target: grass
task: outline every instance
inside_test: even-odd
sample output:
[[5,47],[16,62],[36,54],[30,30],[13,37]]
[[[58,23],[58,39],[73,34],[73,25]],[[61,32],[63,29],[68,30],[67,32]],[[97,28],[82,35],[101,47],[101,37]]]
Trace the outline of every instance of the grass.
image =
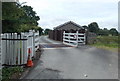
[[94,45],[96,44],[92,45],[92,46],[96,46],[95,47],[104,49],[109,50],[113,52],[117,52],[118,51],[118,47],[111,46],[111,47],[104,45]]
[[18,67],[6,67],[2,69],[2,81],[9,81],[10,78],[11,80],[12,75],[16,73],[20,73],[23,72],[23,68],[16,66]]
[[94,46],[98,48],[102,48],[105,49],[115,52],[119,51],[118,50],[118,46],[119,46],[118,42],[120,41],[118,38],[118,36],[98,36],[95,43],[90,45]]

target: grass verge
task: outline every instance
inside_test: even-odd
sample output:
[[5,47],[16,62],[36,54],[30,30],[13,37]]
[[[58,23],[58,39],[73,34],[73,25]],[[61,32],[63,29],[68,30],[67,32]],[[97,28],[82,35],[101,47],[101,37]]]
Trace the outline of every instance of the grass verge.
[[23,68],[18,66],[16,67],[4,67],[2,70],[2,81],[9,81],[9,79],[14,79],[19,78],[19,77],[23,71]]
[[118,52],[119,44],[118,43],[120,40],[119,41],[118,36],[99,36],[96,38],[96,42],[93,44],[91,44],[91,46],[95,46],[95,47],[104,49],[109,50],[114,52]]
[[108,50],[114,52],[118,52],[118,47],[110,47],[105,45],[101,45],[93,44],[94,45],[90,45],[96,47],[96,48],[100,48]]

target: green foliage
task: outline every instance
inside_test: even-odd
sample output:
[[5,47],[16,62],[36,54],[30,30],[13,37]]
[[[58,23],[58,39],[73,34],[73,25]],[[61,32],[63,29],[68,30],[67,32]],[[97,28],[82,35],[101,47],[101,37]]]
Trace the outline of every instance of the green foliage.
[[118,32],[115,28],[111,28],[109,31],[109,33],[113,36],[118,36]]
[[39,30],[39,35],[42,35],[43,31],[44,30],[40,27],[39,27],[35,30]]
[[2,5],[3,10],[2,13],[3,16],[2,21],[2,27],[3,25],[2,31],[3,33],[8,32],[6,33],[13,32],[19,32],[17,33],[22,32],[24,32],[29,30],[32,29],[39,30],[37,29],[41,30],[40,29],[38,26],[38,22],[36,21],[40,20],[39,16],[37,16],[35,11],[32,10],[34,9],[30,6],[24,5],[26,6],[22,6],[18,3],[14,2],[8,2],[10,3],[6,2],[3,2]]
[[120,40],[119,38],[118,40],[118,36],[98,36],[95,44],[93,45],[101,46],[105,46],[109,47],[116,48],[118,47],[118,43]]
[[13,74],[17,72],[20,72],[18,73],[23,72],[23,68],[19,67],[8,67],[10,68],[7,67],[5,68],[3,68],[2,71],[2,78],[4,81],[8,81],[8,78],[9,80],[12,75]]
[[102,29],[101,28],[98,32],[98,35],[104,36],[108,36],[109,34],[109,30],[106,28]]
[[22,9],[18,7],[19,6],[15,3],[17,2],[3,2],[2,5],[2,20],[18,20],[20,16],[22,16],[24,14]]
[[100,28],[99,27],[97,23],[95,22],[93,22],[88,25],[88,29],[89,31],[97,34]]
[[19,6],[15,3],[17,2],[8,2],[10,3],[7,2],[3,2],[2,5],[2,28],[3,26],[2,30],[3,34],[5,32],[13,32],[17,31],[18,28],[20,23],[19,19],[24,13],[22,9],[18,7]]
[[49,28],[45,29],[44,34],[44,35],[48,35],[48,34],[51,29],[47,29]]
[[87,28],[87,26],[82,26],[86,29],[88,29],[88,31],[92,32],[98,35],[99,36],[107,36],[111,35],[114,36],[118,36],[118,31],[114,28],[109,29],[111,30],[106,29],[108,28],[100,29],[97,23],[95,22],[93,22],[89,24]]
[[25,14],[19,19],[23,22],[23,23],[28,24],[35,26],[39,25],[38,24],[37,21],[40,20],[39,16],[36,16],[36,12],[32,10],[34,9],[30,6],[24,5],[26,6],[21,7],[23,10]]
[[83,29],[87,29],[89,28],[85,25],[81,27],[85,28]]

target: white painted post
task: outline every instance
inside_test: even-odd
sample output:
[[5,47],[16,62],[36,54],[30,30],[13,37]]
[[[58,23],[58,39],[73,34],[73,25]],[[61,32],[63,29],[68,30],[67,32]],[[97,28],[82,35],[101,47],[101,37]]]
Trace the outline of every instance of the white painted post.
[[[24,60],[24,51],[23,53],[24,45],[24,40],[21,40],[21,64],[23,64]],[[21,33],[21,39],[23,39],[23,33]]]
[[78,47],[78,40],[79,34],[78,36],[78,31],[76,31],[76,44]]
[[[18,51],[17,50],[18,46],[17,45],[18,41],[15,41],[14,45],[15,43],[14,54],[14,63],[16,66],[16,62],[17,60],[16,59]],[[15,37],[13,38],[17,39],[17,33],[15,33]]]
[[[6,54],[5,63],[6,64],[10,63],[9,62],[9,58],[10,58],[8,54],[9,54],[9,40],[6,40],[6,49],[5,49],[6,51],[5,56]],[[9,38],[9,34],[7,32],[6,34],[6,38]]]
[[[20,49],[20,41],[18,41],[18,65],[20,65],[20,56],[21,58]],[[20,39],[20,35],[18,35],[18,39]]]
[[65,43],[64,38],[65,40],[65,30],[63,33],[63,43]]
[[70,45],[70,31],[68,34],[69,39],[68,37],[69,43]]
[[[4,60],[3,56],[4,50],[3,51],[4,46],[3,48],[4,43],[3,45],[3,40],[1,40],[1,47],[2,45],[1,50],[1,55],[2,53],[1,57],[1,61],[3,65],[3,60]],[[1,34],[1,38],[3,38],[3,34]]]
[[84,45],[86,42],[86,33],[84,33]]
[[33,29],[33,42],[32,40],[33,44],[33,54],[35,55],[32,55],[36,57],[35,50],[35,37],[36,39],[35,35],[35,31]]
[[[9,58],[8,57],[9,61],[9,66],[11,63],[11,54],[10,56],[11,53],[11,49],[10,51],[11,45],[11,41],[10,39],[9,41],[9,50],[8,54]],[[9,38],[11,39],[11,34],[9,32]]]
[[[10,47],[11,51],[11,65],[13,65],[13,48],[14,50],[13,44],[13,40],[11,40],[11,49]],[[11,33],[11,39],[13,39],[13,33]]]
[[[29,40],[26,40],[24,43],[24,64],[27,64],[28,55],[27,42]],[[24,38],[27,39],[27,37],[25,34],[27,33],[24,33]]]

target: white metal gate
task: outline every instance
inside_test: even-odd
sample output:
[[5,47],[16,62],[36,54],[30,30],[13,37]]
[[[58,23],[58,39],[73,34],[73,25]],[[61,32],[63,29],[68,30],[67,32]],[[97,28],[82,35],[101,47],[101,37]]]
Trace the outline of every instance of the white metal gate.
[[75,32],[77,33],[66,33],[64,30],[63,37],[63,43],[69,45],[73,46],[77,46],[83,44],[85,44],[86,38],[85,33],[78,33],[78,31]]

